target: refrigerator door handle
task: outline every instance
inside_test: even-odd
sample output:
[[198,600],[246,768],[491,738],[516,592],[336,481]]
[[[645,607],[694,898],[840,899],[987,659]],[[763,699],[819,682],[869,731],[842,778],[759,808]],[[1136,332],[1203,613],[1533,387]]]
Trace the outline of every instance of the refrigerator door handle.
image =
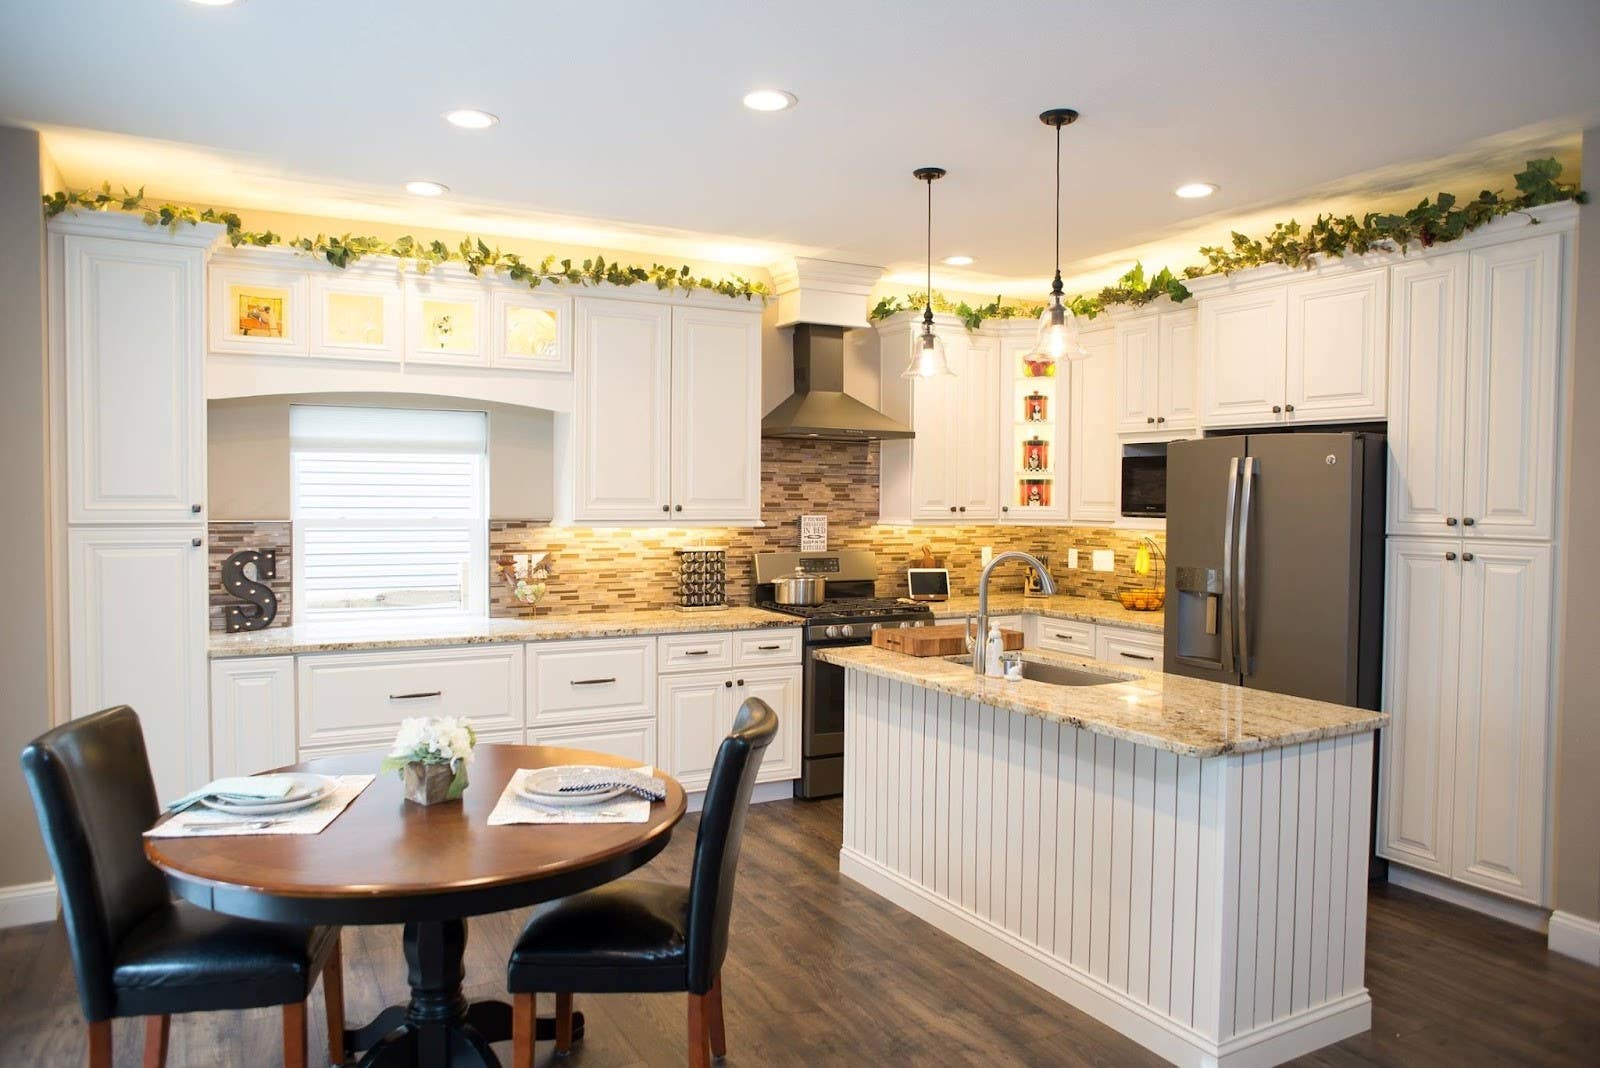
[[1235,605],[1237,614],[1236,630],[1239,638],[1238,649],[1239,668],[1242,675],[1249,676],[1252,672],[1248,617],[1248,568],[1249,528],[1252,506],[1252,491],[1259,460],[1254,457],[1246,457],[1242,469],[1242,493],[1240,503]]
[[1236,670],[1234,645],[1236,621],[1234,607],[1235,590],[1234,571],[1234,542],[1237,511],[1240,461],[1238,457],[1231,457],[1229,461],[1227,493],[1226,497],[1222,589],[1222,613],[1221,656],[1223,673],[1233,674]]

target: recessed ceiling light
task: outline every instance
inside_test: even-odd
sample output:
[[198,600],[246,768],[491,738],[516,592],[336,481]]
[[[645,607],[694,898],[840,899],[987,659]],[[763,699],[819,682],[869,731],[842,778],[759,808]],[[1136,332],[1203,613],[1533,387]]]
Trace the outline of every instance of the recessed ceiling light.
[[410,180],[405,183],[404,187],[406,191],[414,195],[426,197],[435,197],[440,196],[448,192],[448,187],[441,183],[430,180]]
[[443,118],[452,125],[462,128],[476,130],[484,129],[497,125],[500,120],[496,115],[477,109],[463,108],[448,111],[443,114]]
[[1175,195],[1181,198],[1190,199],[1204,198],[1216,192],[1218,188],[1215,184],[1203,182],[1183,184],[1175,190]]
[[966,255],[953,255],[944,258],[942,262],[946,265],[950,266],[961,267],[971,265],[974,261],[973,257]]
[[775,112],[790,109],[796,105],[797,97],[793,94],[779,89],[757,89],[746,94],[743,98],[744,105],[753,110],[764,112]]
[[234,6],[243,2],[243,0],[190,0],[190,2],[199,6],[214,7],[219,7]]

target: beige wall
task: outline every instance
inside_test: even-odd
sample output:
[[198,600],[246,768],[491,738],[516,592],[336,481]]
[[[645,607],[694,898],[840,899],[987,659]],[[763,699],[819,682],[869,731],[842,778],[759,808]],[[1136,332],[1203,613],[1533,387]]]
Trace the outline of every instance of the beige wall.
[[208,405],[208,498],[212,520],[285,520],[290,518],[290,470],[289,407],[293,402],[488,411],[489,417],[490,515],[498,519],[549,519],[553,510],[553,418],[550,412],[509,405],[489,404],[438,397],[354,394],[301,394],[210,401]]
[[0,750],[6,761],[0,774],[0,809],[11,817],[0,821],[0,887],[46,879],[50,872],[25,789],[18,774],[17,756],[26,743],[50,726],[49,555],[46,456],[46,380],[44,286],[44,233],[40,201],[43,175],[47,173],[36,132],[0,127],[0,274],[0,456],[0,502],[0,588],[6,592],[8,610],[0,614]]
[[[1600,475],[1600,422],[1586,415],[1600,409],[1600,202],[1582,207],[1578,246],[1575,357],[1570,390],[1571,436],[1560,583],[1563,643],[1554,747],[1556,769],[1555,840],[1555,905],[1558,910],[1600,920],[1600,658],[1595,655],[1600,635],[1596,605],[1600,605]],[[1583,174],[1600,176],[1600,127],[1585,132]]]

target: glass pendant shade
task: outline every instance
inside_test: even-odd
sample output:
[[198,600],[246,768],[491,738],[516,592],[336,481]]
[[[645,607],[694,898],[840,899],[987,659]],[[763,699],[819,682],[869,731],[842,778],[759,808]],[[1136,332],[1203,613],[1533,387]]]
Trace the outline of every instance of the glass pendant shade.
[[1090,353],[1080,340],[1078,319],[1058,296],[1040,313],[1038,331],[1029,361],[1042,367],[1049,366],[1061,360],[1075,361],[1087,358]]
[[955,375],[950,366],[942,340],[934,333],[931,320],[925,320],[923,328],[918,340],[918,344],[903,375],[907,378],[930,378]]

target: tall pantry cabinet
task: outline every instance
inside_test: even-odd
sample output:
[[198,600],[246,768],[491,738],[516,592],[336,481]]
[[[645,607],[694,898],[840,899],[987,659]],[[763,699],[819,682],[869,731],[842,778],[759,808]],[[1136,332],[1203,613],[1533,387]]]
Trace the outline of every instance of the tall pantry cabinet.
[[207,588],[204,360],[203,324],[207,257],[223,228],[208,223],[172,232],[145,225],[138,215],[88,214],[58,217],[49,224],[53,486],[64,569],[67,711],[75,718],[115,704],[130,704],[140,716],[159,798],[169,800],[207,780],[210,766],[206,665]]
[[1394,264],[1390,276],[1389,480],[1384,707],[1394,718],[1383,734],[1378,852],[1399,863],[1539,906],[1548,906],[1551,686],[1561,412],[1558,400],[1570,312],[1567,270],[1576,212],[1546,209],[1545,224],[1509,239]]

